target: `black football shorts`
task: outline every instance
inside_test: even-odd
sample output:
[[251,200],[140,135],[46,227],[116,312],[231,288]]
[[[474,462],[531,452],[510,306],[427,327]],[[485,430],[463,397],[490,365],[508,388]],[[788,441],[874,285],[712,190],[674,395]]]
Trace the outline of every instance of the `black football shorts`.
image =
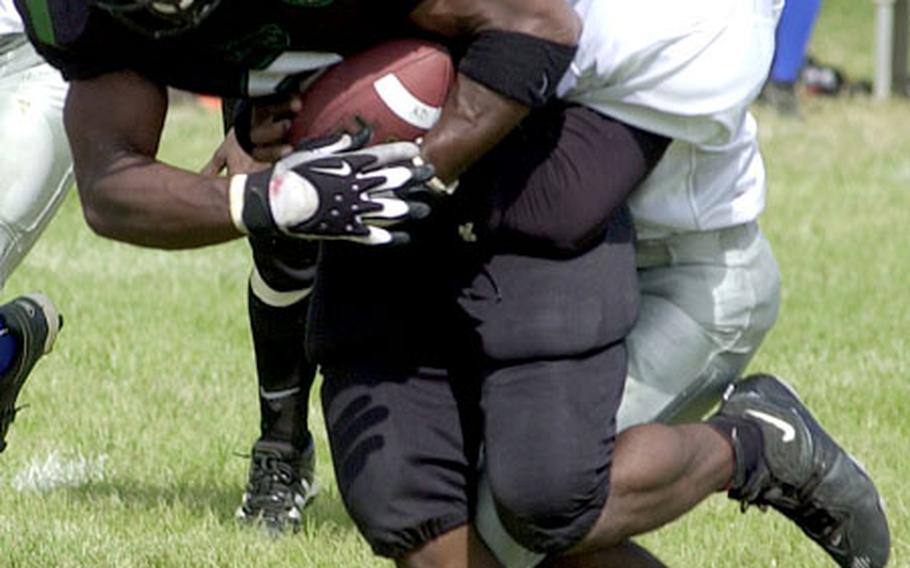
[[388,249],[332,242],[322,246],[307,332],[307,351],[323,368],[322,401],[338,484],[346,507],[376,553],[394,559],[471,520],[479,461],[484,460],[497,509],[508,531],[527,548],[548,554],[566,550],[587,534],[605,504],[615,437],[615,418],[626,375],[625,338],[637,317],[638,297],[633,226],[624,199],[662,153],[666,142],[580,107],[563,106],[536,115],[491,154],[509,157],[510,162],[483,162],[465,176],[454,200],[438,203],[409,246]]

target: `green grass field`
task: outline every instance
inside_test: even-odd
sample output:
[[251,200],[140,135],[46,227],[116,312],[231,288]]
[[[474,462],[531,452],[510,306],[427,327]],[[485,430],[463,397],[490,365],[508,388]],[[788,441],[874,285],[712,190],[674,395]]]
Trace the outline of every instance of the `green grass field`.
[[[0,456],[0,567],[334,567],[386,565],[373,558],[344,512],[335,487],[316,398],[311,404],[320,452],[318,475],[323,488],[300,534],[276,540],[236,526],[232,518],[246,476],[246,454],[257,430],[256,386],[246,321],[245,290],[250,261],[244,242],[195,251],[170,253],[125,246],[95,237],[86,227],[73,193],[31,255],[7,285],[3,298],[38,288],[53,296],[65,314],[67,322],[54,353],[39,365],[19,401],[29,404],[11,430],[8,450]],[[763,224],[776,250],[785,281],[781,319],[751,367],[787,377],[832,433],[868,466],[886,500],[893,533],[892,567],[910,567],[910,501],[905,486],[910,454],[910,212],[910,102],[878,104],[863,99],[817,100],[805,101],[803,121],[784,120],[761,108],[757,109],[770,177],[770,198]],[[642,540],[670,565],[682,567],[829,567],[827,557],[776,513],[740,512],[735,505],[719,495],[682,520]],[[814,44],[820,59],[841,65],[855,78],[871,76],[872,3],[853,0],[827,1]],[[196,169],[203,164],[218,138],[218,117],[192,106],[173,111],[161,157]]]

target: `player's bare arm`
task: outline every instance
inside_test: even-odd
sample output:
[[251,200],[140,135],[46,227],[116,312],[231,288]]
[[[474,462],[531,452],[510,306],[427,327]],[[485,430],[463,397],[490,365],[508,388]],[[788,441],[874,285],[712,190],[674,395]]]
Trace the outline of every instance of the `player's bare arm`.
[[370,244],[383,244],[408,238],[385,228],[398,222],[426,214],[426,206],[386,195],[384,191],[418,184],[433,174],[428,167],[410,165],[419,150],[413,143],[388,144],[360,151],[363,143],[346,134],[335,140],[318,141],[320,145],[290,155],[267,170],[225,178],[202,175],[158,162],[155,158],[167,108],[166,90],[133,72],[112,72],[89,80],[75,81],[70,91],[64,116],[73,151],[76,174],[87,222],[99,234],[113,239],[156,248],[191,248],[222,242],[247,234],[309,238],[349,239]]
[[161,248],[189,248],[222,242],[240,236],[229,215],[226,179],[201,175],[158,162],[155,158],[167,109],[167,94],[163,88],[132,72],[109,73],[93,79],[72,81],[63,117],[72,149],[80,197],[87,223],[100,235],[139,245]]
[[[448,98],[439,122],[425,137],[422,147],[423,156],[436,168],[437,174],[443,181],[452,182],[472,163],[496,144],[527,115],[530,109],[529,105],[475,80],[461,72]],[[411,14],[412,19],[420,28],[449,37],[479,36],[485,32],[516,32],[532,39],[539,39],[556,45],[575,46],[580,35],[582,23],[569,5],[561,0],[425,0]],[[536,80],[549,70],[541,66],[533,71]],[[546,78],[555,86],[561,76]]]

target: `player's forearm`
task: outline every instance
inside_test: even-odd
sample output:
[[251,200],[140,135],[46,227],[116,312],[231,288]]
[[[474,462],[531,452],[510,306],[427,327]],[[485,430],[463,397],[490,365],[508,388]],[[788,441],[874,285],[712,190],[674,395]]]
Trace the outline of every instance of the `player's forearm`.
[[64,119],[72,152],[77,184],[87,223],[100,235],[117,240],[157,248],[191,248],[225,241],[240,236],[231,220],[226,179],[200,175],[155,161],[167,108],[167,96],[165,88],[134,72],[122,71],[73,82],[70,87],[64,111]]
[[[425,135],[422,151],[425,158],[434,165],[440,178],[447,182],[454,180],[481,156],[494,146],[527,115],[532,107],[541,105],[551,96],[568,65],[581,31],[581,22],[571,7],[561,0],[425,0],[412,14],[413,21],[424,29],[455,38],[466,38],[470,46],[461,61],[458,81],[449,96],[439,122]],[[525,53],[524,58],[508,53],[513,45],[515,51]],[[502,80],[507,76],[515,79]]]
[[494,146],[529,113],[528,107],[499,95],[460,74],[458,80],[446,102],[439,122],[427,133],[421,146],[421,152],[424,158],[435,167],[438,176],[447,183],[456,179],[475,161]]
[[143,158],[123,159],[113,166],[112,173],[96,179],[85,178],[77,180],[85,218],[90,227],[101,236],[142,246],[167,249],[193,248],[227,241],[240,236],[230,217],[227,194],[228,179],[209,177],[185,171]]

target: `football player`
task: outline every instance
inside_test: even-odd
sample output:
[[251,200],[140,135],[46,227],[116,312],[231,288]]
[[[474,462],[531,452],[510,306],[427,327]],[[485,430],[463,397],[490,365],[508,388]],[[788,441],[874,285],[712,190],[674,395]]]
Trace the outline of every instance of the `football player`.
[[[274,309],[297,305],[308,295],[298,286],[312,262],[293,252],[299,236],[380,244],[397,240],[388,224],[421,216],[425,209],[409,201],[406,190],[418,184],[449,191],[460,176],[465,187],[425,225],[414,228],[414,247],[371,250],[335,242],[322,246],[307,343],[326,374],[323,400],[339,484],[347,506],[374,550],[407,565],[458,565],[492,560],[468,527],[479,440],[483,437],[493,499],[511,535],[533,550],[556,554],[609,547],[674,518],[712,492],[730,486],[733,495],[749,503],[770,504],[790,514],[845,566],[854,561],[881,566],[887,556],[887,530],[874,489],[865,474],[831,441],[792,394],[772,377],[753,377],[733,390],[711,423],[675,427],[644,425],[616,436],[612,420],[625,376],[625,334],[636,312],[631,232],[627,211],[613,200],[644,176],[666,137],[595,112],[597,104],[547,106],[572,63],[577,86],[606,87],[597,51],[574,50],[581,22],[595,3],[579,2],[582,19],[561,2],[434,0],[379,7],[346,2],[263,6],[218,1],[92,2],[21,0],[33,41],[74,80],[65,114],[87,219],[98,232],[121,240],[161,247],[198,246],[251,234],[260,288]],[[290,86],[285,69],[303,70],[328,63],[325,52],[298,59],[285,52],[296,47],[347,52],[409,20],[426,30],[467,40],[456,89],[423,144],[385,144],[363,149],[353,135],[313,142],[262,172],[219,180],[177,170],[153,160],[166,105],[163,84],[233,96],[248,96]],[[761,3],[743,2],[719,12],[745,26],[770,17]],[[477,246],[456,242],[454,227],[473,218],[483,234]],[[592,173],[579,165],[628,173],[598,193]],[[607,161],[600,144],[627,150],[630,162]],[[513,171],[491,160],[500,155],[526,157]],[[267,477],[287,482],[292,468],[284,462]],[[788,429],[784,447],[774,446],[781,423]],[[476,161],[511,133],[483,164]],[[541,207],[533,196],[556,199]]]
[[[719,401],[724,391],[744,369],[777,315],[780,282],[776,263],[756,221],[765,202],[765,178],[753,119],[746,110],[764,76],[769,26],[781,7],[778,3],[759,16],[759,25],[736,28],[729,20],[718,18],[712,40],[699,39],[695,25],[675,43],[658,41],[637,27],[654,23],[644,13],[665,13],[645,3],[625,5],[624,10],[598,24],[601,13],[594,10],[584,15],[589,30],[610,39],[615,52],[603,66],[631,82],[646,79],[635,92],[618,84],[608,89],[591,82],[584,91],[574,88],[563,96],[569,99],[595,98],[607,114],[622,116],[625,121],[673,134],[675,139],[666,155],[630,200],[639,236],[637,255],[642,296],[641,314],[628,339],[630,364],[628,380],[617,418],[619,431],[643,422],[682,422],[696,420]],[[535,565],[543,556],[521,550],[500,523],[488,491],[484,487],[476,521],[485,540],[508,566]],[[251,136],[260,143],[251,151],[264,162],[291,150],[280,143],[296,107],[284,109],[288,117],[265,111],[271,118]],[[704,100],[696,91],[712,88],[724,95],[693,110],[694,101]],[[718,138],[708,135],[710,122],[730,125]],[[688,20],[675,13],[668,17],[678,25],[667,32],[677,34]],[[689,56],[683,46],[700,43],[698,59]],[[715,63],[726,58],[753,62],[747,65]],[[633,565],[614,551],[613,561],[622,566]],[[697,20],[700,11],[687,8],[688,16]],[[736,36],[742,43],[730,42]]]
[[[66,86],[59,72],[44,62],[28,42],[20,19],[11,0],[0,0],[0,150],[0,171],[4,175],[0,187],[0,288],[35,242],[57,209],[71,183],[71,162],[62,122],[62,110]],[[0,453],[6,446],[6,434],[16,415],[16,399],[30,372],[40,357],[51,350],[61,323],[56,307],[46,296],[36,293],[18,297],[0,306]]]

